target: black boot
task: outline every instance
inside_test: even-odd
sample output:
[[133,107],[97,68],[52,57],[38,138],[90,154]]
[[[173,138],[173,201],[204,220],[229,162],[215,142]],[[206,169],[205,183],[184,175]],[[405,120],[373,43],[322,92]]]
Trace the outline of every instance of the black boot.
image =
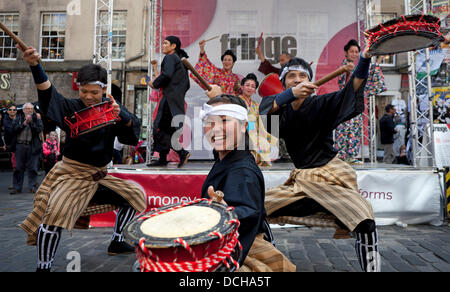
[[108,255],[115,255],[122,254],[133,253],[135,252],[135,248],[123,241],[119,242],[120,241],[116,241],[112,240],[110,244],[107,251]]
[[178,168],[180,168],[184,166],[187,162],[191,154],[187,151],[183,149],[182,150],[177,152],[179,156],[180,160],[179,165],[178,163]]
[[164,167],[168,165],[167,157],[167,153],[160,153],[160,157],[159,160],[151,162],[152,163],[146,165],[149,167]]

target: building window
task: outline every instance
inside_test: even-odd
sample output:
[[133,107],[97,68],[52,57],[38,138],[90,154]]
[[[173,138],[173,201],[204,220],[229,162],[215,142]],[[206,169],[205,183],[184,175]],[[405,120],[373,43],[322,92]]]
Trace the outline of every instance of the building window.
[[257,11],[228,11],[229,22],[228,20],[229,28],[229,43],[228,47],[235,53],[239,60],[248,60],[252,61],[257,58],[255,52],[256,44],[259,38],[259,34],[257,32]]
[[43,60],[64,60],[65,35],[66,23],[66,13],[43,13],[41,20],[40,52]]
[[[126,57],[126,42],[127,26],[126,22],[127,20],[127,11],[116,11],[113,13],[112,42],[112,59],[118,61],[123,61]],[[107,49],[108,29],[108,11],[100,11],[100,28],[101,33],[102,45],[106,47],[102,49],[102,55],[106,53]]]
[[[13,40],[0,29],[0,59],[6,59],[15,60],[17,55],[17,49],[15,48],[15,44]],[[19,25],[19,14],[15,13],[0,13],[0,21],[15,34],[18,35]]]

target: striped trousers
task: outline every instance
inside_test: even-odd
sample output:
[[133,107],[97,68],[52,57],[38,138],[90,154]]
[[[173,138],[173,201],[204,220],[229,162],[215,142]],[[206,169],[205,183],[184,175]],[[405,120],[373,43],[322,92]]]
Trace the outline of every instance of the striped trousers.
[[265,206],[269,222],[324,227],[332,227],[336,229],[335,238],[349,238],[352,231],[356,236],[355,248],[363,271],[379,271],[378,240],[374,218],[371,204],[360,195],[357,184],[356,173],[352,167],[338,158],[334,158],[324,166],[311,169],[294,169],[289,178],[283,185],[266,191]]

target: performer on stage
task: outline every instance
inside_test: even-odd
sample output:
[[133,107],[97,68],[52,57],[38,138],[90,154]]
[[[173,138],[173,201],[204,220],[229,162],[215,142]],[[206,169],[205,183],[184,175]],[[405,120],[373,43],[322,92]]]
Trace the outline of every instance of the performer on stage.
[[[123,107],[113,102],[114,111],[120,116],[120,121],[115,124],[75,137],[67,136],[63,153],[63,159],[56,164],[48,174],[37,191],[34,200],[34,209],[20,226],[28,235],[27,245],[37,245],[38,262],[36,271],[50,271],[61,236],[62,229],[87,228],[89,223],[89,215],[111,211],[119,208],[111,242],[108,248],[108,253],[112,255],[127,252],[131,252],[135,250],[123,241],[122,232],[125,225],[132,219],[136,212],[142,212],[146,207],[145,197],[141,190],[132,183],[108,175],[106,165],[112,160],[113,145],[116,135],[123,144],[137,145],[140,129],[140,123],[136,116],[130,113]],[[79,70],[78,79],[80,86],[78,99],[68,99],[63,97],[50,82],[39,61],[40,57],[35,48],[29,48],[24,53],[24,60],[29,64],[38,92],[39,105],[44,117],[53,121],[65,132],[70,133],[70,128],[65,124],[64,119],[85,108],[107,100],[104,96],[106,92],[107,72],[101,66],[92,64],[84,66]]]
[[148,165],[149,166],[165,166],[168,164],[167,157],[171,148],[179,155],[180,161],[177,167],[183,167],[190,157],[190,153],[183,148],[179,141],[179,137],[171,137],[178,133],[182,135],[183,121],[176,126],[171,125],[174,117],[185,117],[185,95],[190,86],[187,70],[180,60],[182,57],[189,58],[185,51],[181,49],[181,42],[177,36],[168,36],[164,41],[162,49],[165,56],[161,64],[161,73],[154,81],[149,84],[152,88],[162,89],[163,94],[154,123],[153,128],[154,141],[153,150],[159,152],[159,160]]
[[218,154],[218,158],[203,184],[202,191],[202,198],[212,197],[214,192],[218,190],[223,191],[225,203],[234,207],[240,221],[239,234],[239,240],[243,248],[240,263],[242,267],[239,271],[267,272],[272,271],[295,271],[295,266],[271,244],[272,237],[269,225],[265,219],[266,215],[264,207],[264,178],[248,148],[248,118],[247,109],[244,101],[235,96],[229,95],[219,95],[209,100],[200,114],[204,124],[205,137]]
[[[359,162],[356,158],[360,152],[363,129],[363,122],[368,119],[361,114],[339,125],[335,131],[334,146],[338,151],[338,158],[350,163],[355,163]],[[364,92],[364,96],[366,99],[370,96],[379,94],[387,90],[384,81],[384,76],[379,65],[382,57],[380,57],[376,63],[372,63],[369,70],[369,75]],[[360,46],[356,40],[350,40],[344,48],[345,56],[342,65],[347,66],[348,64],[356,62],[360,53]],[[351,71],[341,75],[338,81],[339,89],[342,90],[346,85],[351,75]],[[367,108],[365,108],[366,115],[368,115]],[[367,105],[367,100],[365,100],[365,105]]]
[[[260,67],[259,65],[258,71],[263,73],[263,74],[267,75],[271,73],[275,73],[279,75],[280,75],[281,71],[281,69],[274,66],[266,59],[260,47],[255,48],[257,55],[261,62]],[[283,51],[279,58],[279,62],[282,68],[292,57],[289,53]]]
[[[199,44],[200,48],[200,54],[199,59],[195,67],[196,71],[209,83],[219,85],[224,93],[229,94],[237,95],[241,92],[240,87],[240,81],[243,77],[232,72],[232,70],[237,59],[236,55],[230,50],[226,50],[221,57],[223,68],[217,68],[208,58],[205,51],[205,40],[201,40]],[[191,73],[191,78],[196,82],[203,88],[202,84]]]
[[269,221],[282,218],[285,222],[314,226],[325,223],[323,215],[328,214],[332,221],[327,222],[338,228],[335,237],[344,235],[339,232],[345,231],[355,232],[357,239],[355,246],[363,271],[375,271],[379,270],[377,233],[371,204],[359,194],[355,171],[347,164],[336,157],[337,152],[333,147],[332,131],[341,123],[361,113],[364,109],[364,97],[363,92],[370,65],[370,57],[366,51],[361,55],[358,65],[346,87],[339,91],[318,96],[312,96],[317,87],[312,82],[313,74],[310,65],[302,59],[294,58],[285,65],[280,77],[283,85],[286,90],[280,94],[264,98],[260,105],[260,115],[279,115],[279,136],[284,138],[295,167],[287,181],[282,185],[266,192],[265,206]]
[[253,100],[252,97],[255,93],[259,85],[257,78],[253,73],[249,73],[241,82],[242,94],[238,96],[247,103],[249,120],[248,123],[248,132],[251,144],[250,149],[256,160],[256,163],[260,166],[271,166],[271,147],[277,145],[278,139],[271,135],[265,130],[263,122],[259,114],[259,103]]

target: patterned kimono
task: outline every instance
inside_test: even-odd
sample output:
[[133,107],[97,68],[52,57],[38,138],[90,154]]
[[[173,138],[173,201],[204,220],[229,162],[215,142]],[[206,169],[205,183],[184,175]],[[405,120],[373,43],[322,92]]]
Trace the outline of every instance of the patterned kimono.
[[[240,81],[243,77],[239,75],[234,73],[224,71],[224,70],[216,67],[207,57],[206,53],[204,54],[200,54],[198,62],[195,66],[196,71],[209,83],[219,85],[222,89],[223,93],[235,95],[239,95],[240,91]],[[205,89],[201,84],[196,77],[191,74],[191,78],[196,82],[203,88]]]
[[[363,123],[366,125],[368,124],[367,118],[368,114],[367,105],[367,98],[370,96],[379,94],[387,90],[384,81],[384,76],[381,70],[380,65],[376,63],[372,63],[370,67],[369,74],[364,92],[365,104],[365,108],[364,113],[339,125],[336,129],[334,138],[335,142],[334,146],[338,151],[338,157],[343,160],[351,162],[356,161],[356,157],[359,153],[361,146]],[[347,83],[348,77],[352,74],[346,73],[340,76],[338,80],[339,89],[343,89]],[[347,59],[344,59],[342,65],[347,65],[348,63]],[[368,136],[367,129],[364,130],[364,135]]]
[[271,166],[271,160],[270,156],[271,152],[271,146],[276,146],[278,139],[270,134],[265,130],[263,122],[259,114],[259,103],[258,103],[250,99],[250,104],[241,94],[239,97],[246,102],[248,109],[248,132],[250,140],[251,146],[250,150],[255,157],[256,163],[260,166]]

